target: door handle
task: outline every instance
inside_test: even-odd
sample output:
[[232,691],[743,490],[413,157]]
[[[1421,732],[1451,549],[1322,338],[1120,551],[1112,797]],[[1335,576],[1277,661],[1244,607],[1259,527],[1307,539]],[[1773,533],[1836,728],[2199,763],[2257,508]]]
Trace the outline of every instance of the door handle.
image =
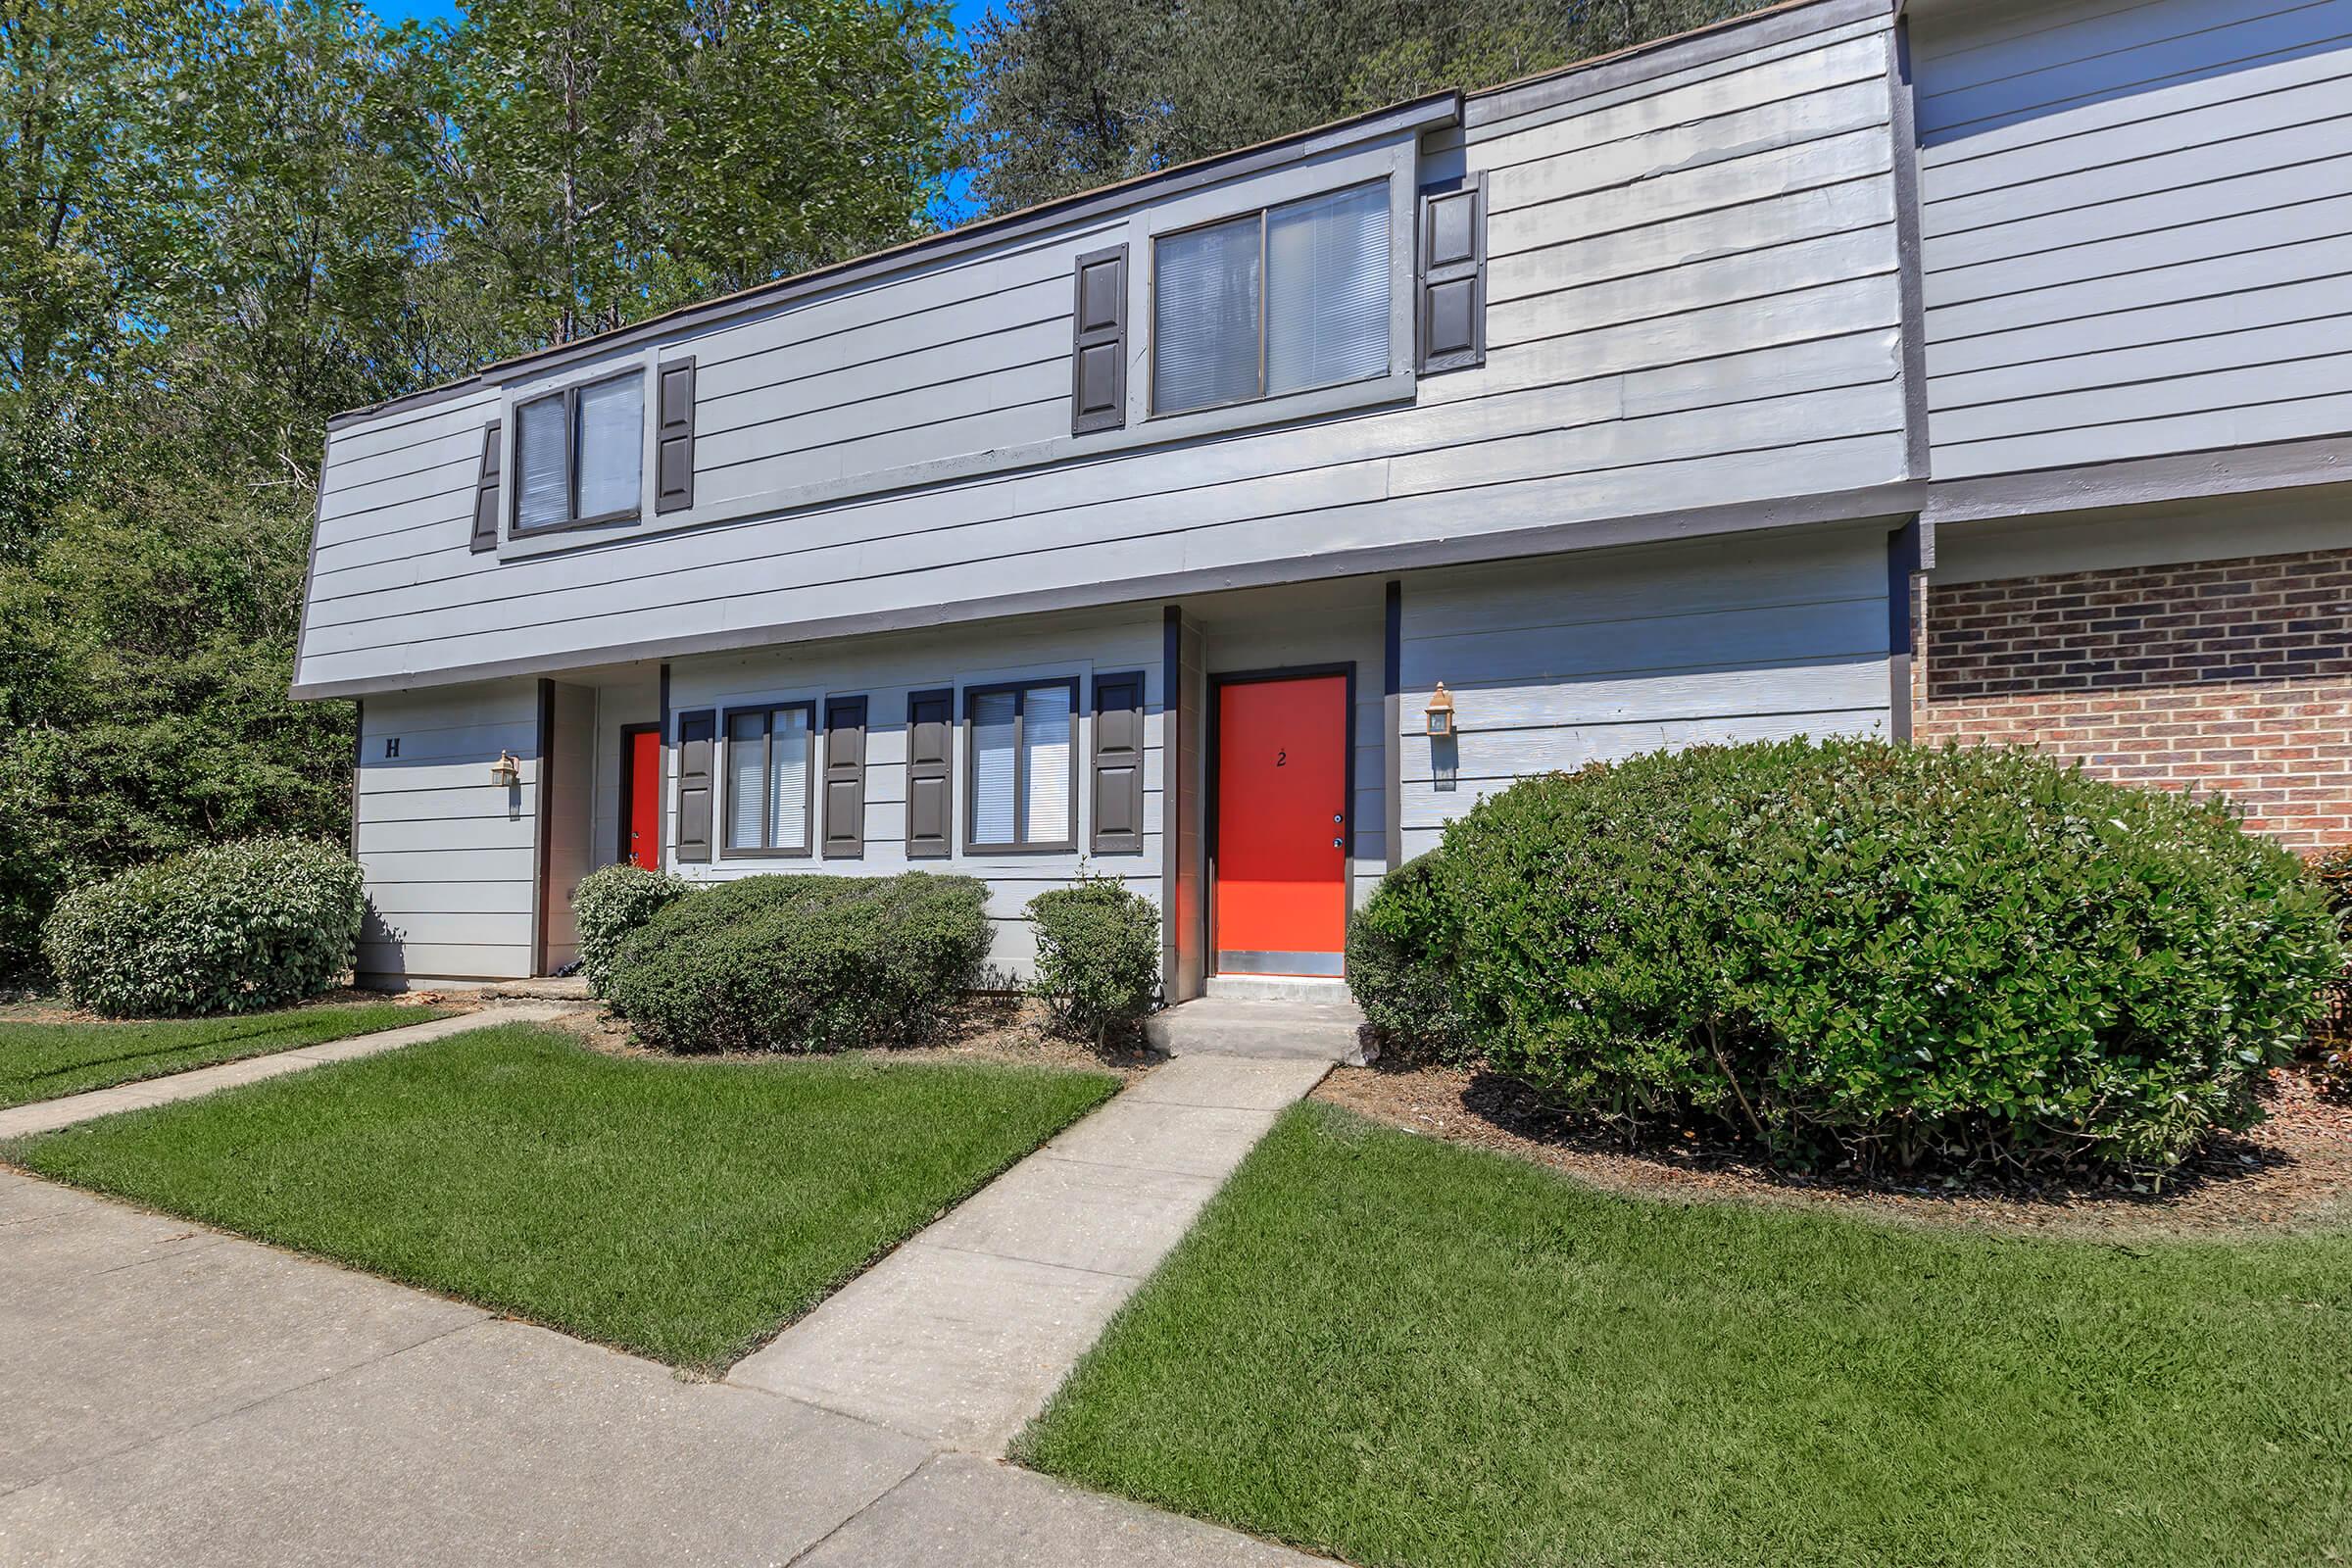
[[1344,849],[1343,839],[1335,837],[1332,843],[1334,849]]

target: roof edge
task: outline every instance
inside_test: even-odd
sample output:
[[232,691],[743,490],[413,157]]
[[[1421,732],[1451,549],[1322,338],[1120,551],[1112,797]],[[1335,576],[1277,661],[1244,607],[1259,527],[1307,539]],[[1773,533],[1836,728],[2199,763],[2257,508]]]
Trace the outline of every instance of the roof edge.
[[389,414],[449,400],[485,385],[501,384],[525,368],[533,373],[653,339],[867,280],[923,261],[943,258],[1130,208],[1151,199],[1303,160],[1361,140],[1460,123],[1463,92],[1447,88],[1357,115],[949,229],[715,298],[683,305],[622,327],[491,363],[469,375],[334,415],[326,421],[329,433]]

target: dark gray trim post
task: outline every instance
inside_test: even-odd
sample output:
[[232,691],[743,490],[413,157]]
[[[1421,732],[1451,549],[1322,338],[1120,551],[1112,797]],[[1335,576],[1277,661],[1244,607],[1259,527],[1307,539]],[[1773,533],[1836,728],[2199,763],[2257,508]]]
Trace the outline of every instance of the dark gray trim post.
[[1908,17],[1897,15],[1888,33],[1888,78],[1893,194],[1896,228],[1906,447],[1908,477],[1924,479],[1931,473],[1932,463],[1919,182],[1918,148]]
[[353,768],[350,792],[350,836],[351,853],[355,860],[360,857],[359,836],[361,816],[361,773],[364,760],[366,735],[364,699],[355,699],[354,704]]
[[1385,737],[1384,834],[1386,869],[1393,871],[1401,864],[1401,583],[1394,578],[1386,583],[1384,595],[1384,671],[1383,682]]
[[1182,934],[1177,926],[1184,813],[1182,732],[1182,613],[1178,605],[1163,606],[1161,732],[1162,736],[1162,855],[1160,914],[1162,931],[1162,1000],[1175,1003],[1180,980]]
[[1921,525],[1916,518],[1887,536],[1887,598],[1889,657],[1889,736],[1897,742],[1908,742],[1913,736],[1913,664],[1916,654],[1912,611],[1913,584],[1921,564]]
[[670,836],[669,822],[672,734],[671,725],[671,674],[669,662],[663,662],[659,665],[658,698],[660,731],[658,779],[659,805],[657,810],[657,861],[659,869],[666,871],[670,863]]
[[543,676],[537,683],[536,750],[534,791],[534,865],[532,901],[532,948],[528,966],[530,978],[544,973],[547,952],[549,851],[548,814],[556,682]]

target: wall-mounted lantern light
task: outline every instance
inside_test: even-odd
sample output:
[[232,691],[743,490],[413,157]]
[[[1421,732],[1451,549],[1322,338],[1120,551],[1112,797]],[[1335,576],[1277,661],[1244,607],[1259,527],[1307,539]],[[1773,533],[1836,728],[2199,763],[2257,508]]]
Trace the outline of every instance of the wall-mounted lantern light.
[[1454,699],[1440,680],[1425,710],[1427,735],[1433,738],[1451,738],[1454,734]]
[[491,775],[494,786],[504,788],[513,788],[520,782],[518,759],[510,752],[502,751],[500,758],[492,764]]

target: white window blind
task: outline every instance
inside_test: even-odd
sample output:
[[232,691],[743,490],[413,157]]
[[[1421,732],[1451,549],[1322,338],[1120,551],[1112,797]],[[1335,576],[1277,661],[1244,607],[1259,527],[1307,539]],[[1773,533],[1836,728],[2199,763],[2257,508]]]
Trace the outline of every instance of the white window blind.
[[732,714],[728,722],[727,770],[727,845],[735,850],[762,848],[761,831],[764,809],[764,715],[758,712]]
[[1152,408],[1159,413],[1204,408],[1255,398],[1259,394],[1260,218],[1254,213],[1248,218],[1167,237],[1155,245]]
[[771,818],[768,848],[806,850],[808,846],[809,768],[811,740],[808,710],[794,708],[773,712],[770,741]]
[[1072,693],[1070,687],[1057,685],[1032,688],[1026,693],[1021,739],[1025,779],[1025,817],[1022,836],[1027,843],[1053,843],[1071,839],[1070,766],[1072,739]]
[[972,840],[981,844],[1008,844],[1017,842],[1016,798],[1015,716],[1018,693],[1004,691],[976,694],[972,704],[972,732],[974,751]]
[[1266,382],[1269,395],[1361,379],[1385,373],[1389,368],[1392,279],[1388,189],[1376,183],[1273,209],[1266,216]]
[[560,523],[569,517],[568,414],[564,397],[557,396],[525,404],[517,410],[516,429],[518,493],[515,515],[516,527],[525,528]]
[[644,431],[642,377],[633,374],[581,389],[578,396],[578,515],[588,517],[634,511],[639,508]]

